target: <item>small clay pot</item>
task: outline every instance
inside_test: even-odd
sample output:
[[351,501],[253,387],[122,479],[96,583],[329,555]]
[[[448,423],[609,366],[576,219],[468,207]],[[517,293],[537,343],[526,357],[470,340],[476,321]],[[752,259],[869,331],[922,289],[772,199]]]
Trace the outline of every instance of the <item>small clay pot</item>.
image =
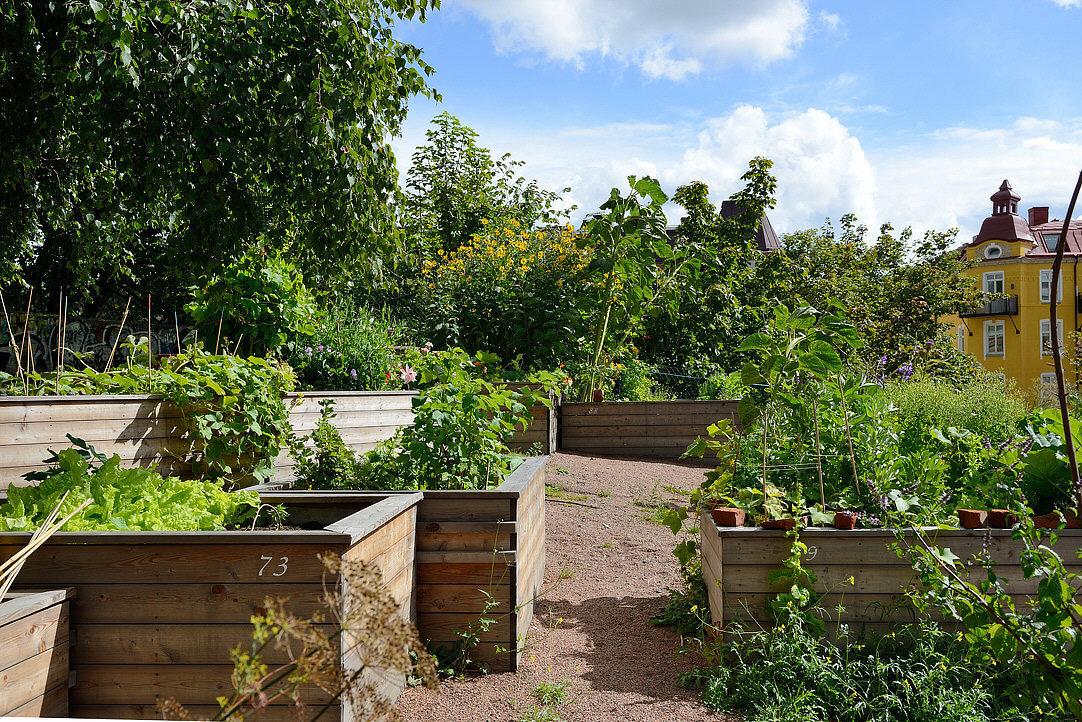
[[1066,528],[1071,529],[1078,529],[1082,528],[1082,518],[1072,512],[1066,512],[1064,515],[1066,522]]
[[961,526],[966,529],[975,529],[985,527],[989,515],[987,511],[976,509],[958,509],[957,512]]
[[782,519],[770,519],[762,521],[762,528],[776,530],[789,531],[795,528],[796,524],[796,518],[784,518]]
[[839,511],[835,513],[833,524],[834,527],[841,530],[853,530],[856,526],[858,518],[857,513],[848,511]]
[[1054,512],[1033,516],[1033,523],[1036,528],[1045,529],[1058,529],[1061,522],[1061,518],[1059,514]]
[[717,507],[711,510],[711,515],[715,524],[721,527],[743,527],[747,513],[742,509],[729,507]]
[[601,403],[604,397],[604,393],[602,389],[597,389],[593,391],[593,403]]
[[1007,509],[989,509],[987,519],[987,526],[991,528],[1005,529],[1013,526],[1017,521],[1017,517]]

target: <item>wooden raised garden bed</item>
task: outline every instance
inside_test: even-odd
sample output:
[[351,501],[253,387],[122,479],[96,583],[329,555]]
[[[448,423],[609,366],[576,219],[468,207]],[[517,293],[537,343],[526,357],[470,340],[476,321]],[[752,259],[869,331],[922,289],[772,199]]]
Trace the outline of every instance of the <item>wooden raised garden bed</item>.
[[[288,596],[292,612],[307,616],[321,606],[325,571],[318,555],[331,553],[376,564],[403,614],[411,614],[414,584],[414,554],[419,494],[345,494],[332,498],[295,493],[286,499],[269,492],[261,496],[267,504],[285,503],[290,513],[287,523],[302,530],[197,532],[59,532],[30,558],[17,579],[21,586],[70,585],[78,591],[70,612],[74,641],[71,652],[75,681],[70,693],[71,716],[101,718],[154,718],[156,699],[173,698],[190,709],[193,718],[207,718],[217,712],[216,696],[231,694],[229,649],[250,642],[250,615],[262,608],[266,596]],[[0,560],[10,557],[30,536],[23,533],[0,533]],[[403,676],[388,671],[384,691],[392,695],[402,688]],[[272,717],[291,717],[291,707],[271,709]],[[309,702],[325,700],[323,693],[313,688]]]
[[[489,490],[425,490],[417,512],[416,575],[416,623],[423,639],[436,646],[451,647],[458,639],[457,632],[476,624],[483,613],[497,622],[480,636],[481,644],[471,653],[474,660],[484,664],[492,671],[515,671],[520,663],[523,644],[533,618],[534,600],[542,588],[545,556],[545,468],[548,457],[526,458],[499,487]],[[336,499],[349,492],[325,491],[282,491],[282,500],[297,495]],[[498,601],[498,606],[485,611],[486,599]]]
[[[839,620],[858,632],[863,628],[877,632],[899,622],[915,620],[916,611],[907,603],[903,590],[917,580],[910,564],[888,547],[896,538],[891,530],[876,529],[847,531],[824,529],[803,529],[799,538],[810,547],[804,566],[816,575],[815,591],[826,594],[819,604],[829,613],[828,626],[836,627]],[[754,626],[771,624],[766,601],[785,589],[769,582],[771,572],[780,568],[782,560],[788,557],[791,543],[784,532],[754,528],[718,528],[707,513],[700,518],[703,575],[707,586],[713,624],[721,629],[734,622]],[[1008,590],[1020,597],[1036,592],[1036,580],[1024,580],[1019,563],[1020,542],[1011,539],[1011,530],[987,529],[927,529],[929,540],[939,547],[948,547],[962,560],[970,559],[988,540],[988,549],[996,563],[996,574],[1010,582]],[[1056,549],[1068,567],[1082,567],[1077,551],[1082,547],[1082,530],[1061,530]],[[835,608],[840,604],[845,606],[840,618]],[[974,574],[984,574],[979,566]]]
[[69,626],[70,600],[76,595],[71,588],[51,591],[11,593],[0,602],[0,717],[68,717],[69,655]]
[[738,425],[738,401],[713,401],[679,400],[675,401],[640,402],[563,403],[560,407],[560,450],[592,455],[674,460],[679,458],[696,437],[707,435],[707,427],[725,418]]
[[[141,395],[47,396],[32,397],[0,396],[0,486],[26,483],[21,477],[27,472],[43,470],[49,450],[68,447],[67,433],[88,441],[104,454],[119,454],[125,464],[146,465],[157,462],[162,473],[192,478],[191,466],[183,461],[190,449],[186,429],[178,409],[156,397]],[[285,397],[293,427],[300,434],[310,433],[320,416],[320,400],[335,399],[335,424],[347,444],[356,452],[365,452],[413,421],[412,401],[416,391],[390,392],[335,392],[290,394]],[[523,450],[538,442],[550,453],[556,445],[555,412],[542,405],[533,409],[535,417],[529,428],[513,437],[512,446]],[[293,459],[285,452],[275,461],[275,480],[287,480],[293,477]]]

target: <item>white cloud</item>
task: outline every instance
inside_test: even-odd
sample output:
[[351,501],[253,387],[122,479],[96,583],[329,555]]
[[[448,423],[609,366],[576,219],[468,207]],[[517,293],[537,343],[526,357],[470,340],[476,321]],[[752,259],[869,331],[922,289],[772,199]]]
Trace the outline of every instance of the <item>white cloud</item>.
[[[808,23],[806,0],[684,0],[678,3],[662,3],[646,0],[458,0],[490,24],[495,45],[502,52],[532,51],[553,60],[583,67],[591,56],[609,57],[636,65],[650,77],[679,80],[702,71],[708,65],[724,65],[738,62],[766,63],[788,57],[803,41]],[[837,15],[823,14],[820,21],[836,25]]]
[[821,25],[825,28],[832,32],[838,31],[841,23],[840,15],[836,13],[831,13],[824,10],[821,10],[818,17]]
[[1082,7],[1082,0],[1053,0],[1051,1],[1063,8],[1069,8]]
[[[772,114],[759,107],[746,105],[707,121],[646,122],[634,120],[592,126],[534,130],[486,125],[484,118],[462,118],[479,132],[482,142],[498,153],[509,152],[528,163],[523,172],[551,188],[572,187],[571,201],[580,206],[576,219],[599,206],[613,186],[625,187],[627,174],[657,176],[670,194],[683,182],[706,180],[717,203],[738,189],[749,159],[760,154],[773,160],[778,181],[778,207],[769,214],[780,233],[819,225],[826,216],[835,219],[851,211],[873,230],[888,219],[898,228],[911,225],[917,231],[961,227],[960,240],[968,240],[991,209],[988,197],[1006,177],[1023,197],[1023,210],[1031,205],[1052,205],[1052,216],[1062,215],[1082,159],[1082,120],[1062,121],[1023,117],[998,127],[950,127],[890,140],[858,139],[839,117],[815,108],[792,114]],[[423,140],[423,124],[412,124],[408,137],[398,144],[400,164],[406,167],[415,142]]]

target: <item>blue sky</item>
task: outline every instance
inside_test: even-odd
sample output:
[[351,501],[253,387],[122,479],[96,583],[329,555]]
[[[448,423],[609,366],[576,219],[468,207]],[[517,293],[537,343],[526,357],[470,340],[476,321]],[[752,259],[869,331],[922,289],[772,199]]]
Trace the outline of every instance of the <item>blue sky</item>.
[[687,0],[667,3],[644,0],[446,0],[427,22],[402,28],[403,37],[423,47],[443,103],[415,102],[397,148],[403,168],[433,114],[447,109],[475,128],[486,146],[527,161],[526,173],[552,187],[572,186],[571,198],[583,211],[593,208],[629,173],[657,175],[670,192],[686,180],[707,180],[719,200],[734,191],[748,158],[760,153],[775,160],[780,184],[778,207],[771,215],[780,230],[796,230],[852,210],[873,227],[885,220],[919,229],[958,226],[964,238],[975,233],[990,204],[986,199],[1006,177],[1023,197],[1022,205],[1052,205],[1054,216],[1061,214],[1082,160],[1082,98],[1078,79],[1082,0],[906,2],[816,2],[812,0]]

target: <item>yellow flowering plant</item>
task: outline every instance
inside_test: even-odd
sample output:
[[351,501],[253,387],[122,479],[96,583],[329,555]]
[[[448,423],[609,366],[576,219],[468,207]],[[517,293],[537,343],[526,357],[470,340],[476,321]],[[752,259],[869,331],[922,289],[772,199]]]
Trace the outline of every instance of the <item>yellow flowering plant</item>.
[[589,274],[592,252],[580,244],[571,225],[529,229],[513,219],[482,224],[482,231],[452,252],[442,252],[422,265],[421,281],[432,338],[438,345],[484,348],[525,368],[551,368],[581,353],[589,316]]

